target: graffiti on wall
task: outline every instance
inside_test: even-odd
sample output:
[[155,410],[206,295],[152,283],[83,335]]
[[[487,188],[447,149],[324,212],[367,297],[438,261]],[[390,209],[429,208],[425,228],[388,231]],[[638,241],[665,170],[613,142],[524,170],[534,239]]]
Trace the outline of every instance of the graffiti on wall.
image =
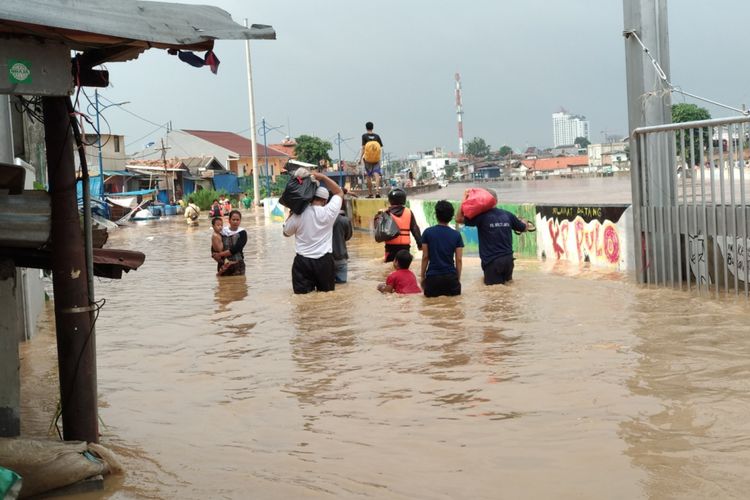
[[710,285],[711,281],[707,263],[707,251],[705,234],[688,234],[688,247],[690,268],[694,278],[702,285]]
[[750,247],[750,239],[730,236],[726,238],[719,236],[716,240],[726,263],[727,268],[732,275],[737,277],[739,281],[744,283],[748,273],[747,264],[747,248]]
[[589,262],[594,265],[620,269],[626,268],[626,251],[625,246],[627,236],[620,222],[627,207],[621,206],[614,207],[590,206],[537,206],[536,220],[538,236],[538,254],[540,258],[570,261],[580,263]]
[[[525,233],[518,235],[513,233],[513,245],[515,256],[534,259],[537,255],[537,241],[534,233]],[[435,200],[415,200],[411,205],[421,229],[437,224],[437,220],[435,216]],[[468,255],[478,255],[478,236],[476,227],[460,226],[459,231],[462,236],[464,244],[464,253]],[[535,216],[535,206],[531,204],[498,204],[497,207],[508,211],[525,220],[533,221]],[[460,201],[450,201],[457,213],[460,206]]]

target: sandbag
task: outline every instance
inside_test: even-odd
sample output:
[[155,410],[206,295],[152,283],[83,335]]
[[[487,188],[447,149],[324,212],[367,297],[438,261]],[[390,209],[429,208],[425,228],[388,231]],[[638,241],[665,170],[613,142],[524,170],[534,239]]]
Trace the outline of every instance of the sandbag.
[[301,214],[307,207],[314,197],[317,185],[310,176],[303,177],[295,176],[291,176],[279,201],[280,204],[287,207],[295,214]]
[[390,213],[383,211],[385,212],[380,212],[375,216],[374,227],[375,232],[374,235],[376,242],[384,242],[394,238],[400,234],[400,228]]
[[481,188],[470,188],[465,191],[464,198],[461,205],[461,210],[464,216],[471,219],[495,207],[497,202],[490,192]]
[[97,475],[109,473],[119,469],[119,464],[111,465],[113,455],[103,457],[102,446],[81,442],[64,442],[17,438],[0,438],[0,463],[19,474],[23,479],[20,494],[21,498],[40,494],[50,490],[66,486]]

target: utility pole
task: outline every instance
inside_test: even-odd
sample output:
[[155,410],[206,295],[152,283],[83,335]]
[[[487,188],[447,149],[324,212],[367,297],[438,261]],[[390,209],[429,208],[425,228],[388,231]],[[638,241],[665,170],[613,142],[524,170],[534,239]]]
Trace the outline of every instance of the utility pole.
[[335,142],[338,147],[338,153],[340,169],[340,175],[339,179],[340,181],[340,185],[343,189],[344,185],[344,174],[343,161],[341,153],[341,144],[351,139],[352,138],[348,138],[342,139],[340,132],[337,132],[337,137]]
[[76,199],[76,180],[72,144],[70,140],[70,118],[68,97],[43,97],[44,124],[51,204],[51,235],[53,283],[55,292],[55,311],[61,399],[64,439],[98,442],[97,396],[95,342],[92,315],[95,305],[90,303],[88,292],[88,271],[85,258]]
[[165,180],[167,195],[168,200],[173,199],[173,197],[170,197],[169,179],[168,174],[169,176],[166,158],[166,151],[171,147],[165,147],[163,138],[161,140],[161,148],[156,149],[161,152],[161,158],[164,170]]
[[459,154],[463,155],[465,151],[464,146],[463,129],[462,114],[463,116],[462,103],[462,91],[460,74],[456,72],[455,76],[456,84],[456,97],[457,119],[458,128],[459,148]]
[[[646,56],[638,39],[648,48],[650,55],[659,63],[668,81],[670,73],[670,62],[668,30],[667,0],[623,0],[624,12],[624,34],[625,39],[627,90],[631,165],[646,165],[646,169],[640,172],[631,170],[633,206],[634,217],[641,218],[641,207],[671,208],[675,201],[675,171],[665,165],[664,159],[675,158],[675,142],[669,134],[658,134],[649,140],[644,150],[639,152],[631,132],[639,127],[671,123],[671,92],[658,73],[650,58]],[[667,238],[652,239],[655,252],[665,255],[671,246],[667,244]],[[637,256],[642,252],[640,233],[634,237],[634,251]],[[647,187],[650,199],[642,199],[641,184]],[[670,262],[679,262],[674,255]]]
[[96,120],[97,145],[98,149],[98,158],[99,168],[100,186],[99,199],[103,201],[104,186],[103,165],[102,147],[101,136],[100,120],[99,99],[98,89],[95,89],[95,98]]
[[266,178],[267,196],[271,197],[270,179],[269,170],[268,158],[267,139],[267,130],[265,118],[262,118],[263,135],[264,143],[265,172]]
[[[257,166],[257,146],[255,116],[251,63],[250,46],[249,38],[246,42],[246,51],[247,73],[248,83],[249,105],[251,141],[252,172],[253,180],[253,199],[255,208],[259,206],[259,178]],[[243,24],[248,28],[248,21],[246,17]]]

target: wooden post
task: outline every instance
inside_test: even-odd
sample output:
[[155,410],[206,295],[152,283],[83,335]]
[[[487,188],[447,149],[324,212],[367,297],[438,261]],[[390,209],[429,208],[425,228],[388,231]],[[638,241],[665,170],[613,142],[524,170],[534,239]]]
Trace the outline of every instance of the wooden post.
[[44,97],[43,102],[45,137],[52,212],[51,219],[52,264],[63,427],[64,440],[98,441],[97,393],[95,350],[91,310],[88,296],[87,271],[76,197],[76,181],[72,142],[71,118],[68,112],[67,97]]

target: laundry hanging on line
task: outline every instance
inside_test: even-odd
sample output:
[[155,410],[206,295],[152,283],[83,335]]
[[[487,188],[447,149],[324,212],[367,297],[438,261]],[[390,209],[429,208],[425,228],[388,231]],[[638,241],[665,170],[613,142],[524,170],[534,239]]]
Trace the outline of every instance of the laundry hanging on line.
[[218,71],[218,68],[220,61],[213,52],[212,50],[207,51],[204,57],[202,58],[194,53],[189,51],[182,51],[174,49],[168,49],[168,53],[172,55],[177,55],[180,60],[195,67],[209,66],[211,70],[215,75]]

